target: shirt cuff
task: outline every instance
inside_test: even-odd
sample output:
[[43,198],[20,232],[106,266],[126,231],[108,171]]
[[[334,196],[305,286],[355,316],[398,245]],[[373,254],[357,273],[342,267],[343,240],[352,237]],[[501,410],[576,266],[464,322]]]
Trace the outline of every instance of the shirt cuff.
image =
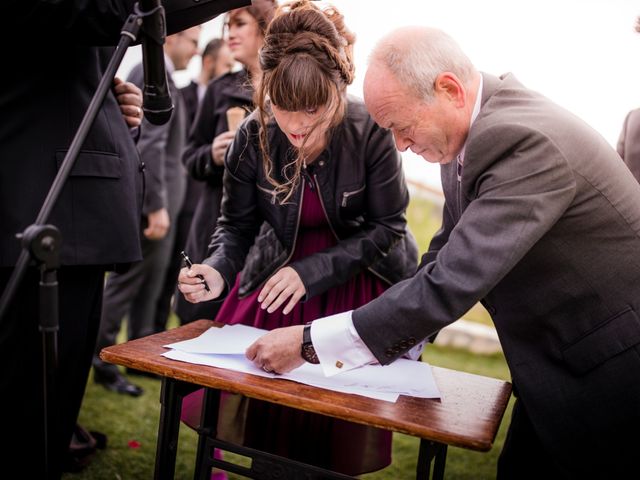
[[424,348],[426,341],[424,340],[422,341],[417,344],[404,354],[402,358],[406,358],[412,360],[418,360],[420,357]]
[[377,363],[376,359],[358,335],[352,320],[352,311],[349,311],[315,320],[311,324],[311,339],[325,376],[331,376],[371,363]]

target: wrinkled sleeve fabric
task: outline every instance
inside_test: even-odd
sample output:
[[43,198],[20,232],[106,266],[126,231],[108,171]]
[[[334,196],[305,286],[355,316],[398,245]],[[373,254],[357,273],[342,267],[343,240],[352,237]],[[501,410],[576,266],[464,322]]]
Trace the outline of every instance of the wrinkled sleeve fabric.
[[408,350],[407,345],[421,340],[457,319],[486,294],[522,259],[536,242],[553,226],[570,204],[575,194],[576,183],[572,172],[565,158],[552,142],[539,132],[516,125],[497,125],[483,130],[468,147],[465,168],[471,167],[471,162],[477,162],[482,168],[472,176],[474,184],[465,189],[473,197],[457,223],[451,230],[446,243],[439,249],[436,259],[426,265],[412,278],[394,285],[381,296],[353,312],[353,321],[358,334],[381,363],[388,364]]
[[250,136],[246,126],[242,126],[238,130],[225,158],[224,191],[221,207],[221,214],[209,248],[210,256],[202,262],[218,270],[225,280],[228,288],[233,284],[237,273],[241,270],[248,252],[263,221],[262,215],[259,209],[256,188],[256,153],[255,148],[249,140]]

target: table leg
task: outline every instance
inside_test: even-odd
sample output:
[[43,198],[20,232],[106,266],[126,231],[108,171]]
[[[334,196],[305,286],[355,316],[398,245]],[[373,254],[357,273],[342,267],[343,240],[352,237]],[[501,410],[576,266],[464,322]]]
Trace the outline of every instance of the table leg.
[[[446,460],[447,449],[447,445],[425,439],[421,439],[420,444],[417,468],[416,479],[427,479],[432,478],[435,480],[443,480]],[[435,457],[435,461],[433,471],[433,477],[431,477],[431,464]]]
[[198,386],[169,378],[163,377],[160,395],[161,408],[158,432],[154,478],[156,480],[171,480],[174,478],[175,470],[182,403],[184,396],[196,390]]
[[214,457],[214,452],[209,450],[213,450],[214,446],[208,446],[208,438],[217,438],[217,429],[221,391],[205,388],[200,423],[198,430],[198,444],[196,456],[196,462],[194,475],[194,479],[199,480],[209,480],[211,473],[211,465],[209,459]]

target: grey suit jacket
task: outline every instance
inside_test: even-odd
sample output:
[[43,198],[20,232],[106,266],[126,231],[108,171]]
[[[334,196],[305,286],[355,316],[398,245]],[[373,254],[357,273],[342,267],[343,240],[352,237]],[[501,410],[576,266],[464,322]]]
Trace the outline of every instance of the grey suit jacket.
[[640,109],[636,109],[629,112],[624,122],[617,146],[617,151],[633,174],[637,181],[640,182]]
[[[186,171],[182,164],[182,155],[186,145],[187,126],[186,109],[180,92],[168,74],[168,85],[174,107],[170,120],[162,125],[153,125],[144,118],[141,128],[141,134],[137,144],[140,156],[145,165],[145,191],[143,203],[143,211],[145,215],[163,208],[167,208],[173,224],[182,205],[186,189]],[[138,64],[130,72],[128,80],[142,89],[144,81],[142,64]]]
[[493,318],[519,396],[545,446],[561,464],[575,472],[608,471],[606,452],[634,451],[630,445],[610,447],[611,439],[640,430],[640,206],[640,186],[604,139],[583,122],[540,95],[523,87],[511,74],[500,78],[484,75],[481,112],[469,132],[461,181],[457,180],[455,161],[441,168],[446,203],[442,229],[435,236],[423,260],[423,267],[413,278],[391,287],[383,296],[353,312],[354,327],[382,364],[395,360],[414,343],[461,317],[472,305],[481,300]]

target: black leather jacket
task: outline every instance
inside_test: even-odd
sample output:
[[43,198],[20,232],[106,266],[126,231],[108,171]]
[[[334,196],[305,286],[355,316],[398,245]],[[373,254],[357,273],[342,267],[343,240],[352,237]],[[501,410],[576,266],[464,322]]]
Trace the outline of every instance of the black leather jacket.
[[[409,198],[400,158],[391,134],[374,123],[360,100],[349,97],[345,118],[332,132],[329,144],[310,169],[311,176],[319,190],[326,216],[338,242],[335,246],[289,264],[299,275],[306,288],[306,299],[345,282],[354,275],[367,269],[391,285],[414,274],[417,266],[417,249],[415,240],[407,228],[405,213]],[[246,295],[258,287],[279,268],[287,264],[295,245],[299,225],[302,188],[297,188],[288,202],[281,206],[265,176],[258,141],[259,122],[254,112],[241,126],[226,156],[222,210],[209,250],[209,257],[203,262],[218,270],[229,286],[233,284],[237,273],[244,265],[240,295]],[[292,160],[294,154],[284,134],[273,121],[268,126],[268,139],[274,174],[281,172],[285,164]],[[261,226],[264,221],[273,228]]]

